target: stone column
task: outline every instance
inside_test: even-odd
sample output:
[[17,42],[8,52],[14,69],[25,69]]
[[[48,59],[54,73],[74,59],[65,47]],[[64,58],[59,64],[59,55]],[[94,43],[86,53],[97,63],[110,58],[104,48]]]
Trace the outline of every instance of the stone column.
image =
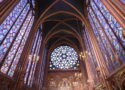
[[107,81],[106,80],[108,74],[109,76],[109,71],[107,67],[104,59],[102,55],[102,53],[98,45],[96,38],[96,36],[95,36],[91,26],[88,18],[86,16],[86,21],[84,21],[85,23],[85,25],[87,29],[88,34],[90,38],[90,40],[92,44],[93,49],[96,57],[97,62],[99,66],[99,68],[101,72],[102,77],[104,85],[107,89],[111,90],[111,89]]

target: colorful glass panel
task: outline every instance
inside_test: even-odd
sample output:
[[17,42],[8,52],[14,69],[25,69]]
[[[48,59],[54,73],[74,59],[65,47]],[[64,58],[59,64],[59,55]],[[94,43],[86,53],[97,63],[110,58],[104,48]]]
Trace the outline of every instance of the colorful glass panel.
[[27,2],[27,0],[22,0],[18,3],[20,4],[17,4],[17,5],[14,9],[9,15],[3,22],[0,26],[0,42],[1,42],[7,33],[8,31],[9,33],[9,31],[12,27],[18,17],[22,11],[25,6]]
[[27,0],[20,0],[20,1],[15,7],[11,13],[9,15],[3,22],[0,26],[0,60],[1,62],[4,58],[4,60],[3,64],[0,70],[1,72],[10,76],[11,77],[13,76],[15,71],[20,58],[22,52],[25,45],[27,39],[29,35],[29,33],[32,27],[34,20],[33,12],[32,8],[30,11],[30,3],[27,2]]
[[42,37],[40,33],[42,32],[38,30],[38,32],[36,34],[32,47],[31,52],[28,58],[27,68],[26,71],[25,75],[24,82],[27,86],[32,87],[33,79],[34,79],[34,75],[36,70],[36,66],[39,59],[39,53],[42,39]]
[[[6,73],[10,66],[11,64],[11,67],[14,67],[9,69],[11,70],[9,72],[10,77],[11,75],[12,77],[13,73],[10,73],[11,72],[13,71],[11,69],[15,69],[17,62],[18,64],[18,60],[17,57],[15,61],[16,53],[18,53],[18,48],[23,47],[19,45],[22,45],[20,44],[25,42],[24,41],[23,39],[27,33],[28,31],[29,33],[29,29],[26,27],[32,27],[27,25],[29,24],[30,25],[29,23],[31,19],[32,15],[32,12],[30,12],[28,16],[21,29],[12,47],[7,57],[6,58],[4,63],[1,69],[1,72]],[[14,61],[11,60],[15,59],[14,60]],[[27,39],[26,37],[25,39]]]
[[103,57],[105,58],[107,66],[109,67],[109,70],[112,70],[112,63],[114,62],[115,63],[114,57],[113,59],[112,56],[113,54],[108,42],[103,32],[102,31],[102,30],[99,24],[91,10],[90,9],[91,13],[89,17],[91,23],[94,33],[97,38],[97,40],[99,44],[99,46],[101,50],[103,53]]
[[35,0],[32,0],[32,4],[35,9]]
[[[99,10],[98,6],[95,6],[97,5],[93,2],[91,2],[91,4],[92,8],[97,16],[97,17],[99,20],[99,21],[104,29],[111,43],[114,48],[117,55],[119,56],[120,60],[122,60],[124,62],[123,58],[124,58],[125,53],[122,47],[121,42],[120,44],[116,35],[116,32],[113,31],[115,31],[114,28],[111,27],[111,22],[107,22],[109,18],[108,19],[105,18],[106,15],[102,15],[104,14]],[[96,3],[100,5],[100,2]],[[108,16],[110,17],[112,15]]]
[[125,4],[125,0],[119,0],[124,4]]
[[120,38],[124,45],[125,45],[125,40],[122,35],[122,31],[124,30],[120,24],[119,25],[119,21],[118,23],[115,18],[113,16],[107,9],[104,5],[100,0],[95,0],[96,5],[97,5],[107,20],[110,25],[113,29],[118,37]]
[[50,69],[73,69],[71,68],[76,69],[77,67],[78,65],[79,67],[78,59],[78,55],[76,51],[72,48],[69,46],[60,46],[55,49],[54,50],[51,54]]
[[[97,41],[101,51],[104,54],[102,54],[105,60],[106,64],[110,71],[114,70],[114,66],[115,68],[119,66],[118,63],[119,63],[118,59],[119,60],[123,63],[125,62],[124,60],[125,56],[125,52],[123,48],[123,45],[125,45],[125,40],[122,35],[123,28],[113,16],[108,10],[105,6],[101,1],[102,0],[94,0],[90,2],[91,6],[88,8],[89,14],[88,13],[89,20],[92,26],[94,33],[97,38]],[[122,43],[122,44],[120,43],[121,41]]]
[[[8,73],[8,75],[12,77],[16,68],[17,65],[19,61],[19,59],[23,50],[25,44],[27,39],[32,26],[33,25],[34,17],[31,18],[33,19],[31,19],[29,24],[25,33],[25,35],[22,39],[21,44],[20,42],[20,46],[16,54],[12,64]],[[29,17],[30,17],[30,16],[29,15]]]
[[22,23],[23,23],[30,8],[30,5],[28,4],[23,11],[19,17],[16,22],[13,26],[8,34],[0,47],[0,62],[2,60],[7,51],[14,39],[17,33],[18,35],[19,31],[20,27],[21,28]]

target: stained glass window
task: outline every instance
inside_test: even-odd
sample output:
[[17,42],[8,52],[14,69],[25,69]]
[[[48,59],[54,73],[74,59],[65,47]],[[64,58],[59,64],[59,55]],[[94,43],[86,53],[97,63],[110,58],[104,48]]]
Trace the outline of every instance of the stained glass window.
[[[107,63],[106,62],[107,66],[111,69],[108,70],[112,70],[112,65],[111,67],[113,61],[114,62],[115,61],[113,57],[112,59],[112,53],[113,55],[112,50],[113,49],[111,49],[107,40],[103,32],[102,31],[102,30],[99,24],[95,18],[94,17],[91,11],[91,14],[89,18],[90,18],[90,21],[92,25],[94,33],[97,38],[97,40],[99,44],[99,46],[102,52],[103,52],[103,56],[105,59]],[[93,20],[91,19],[94,18]],[[97,29],[98,29],[98,30],[97,31]]]
[[84,32],[84,39],[86,50],[88,54],[89,58],[93,63],[96,68],[98,66],[95,56],[92,46],[91,42],[90,41],[89,37],[85,29]]
[[79,65],[78,54],[77,53],[74,48],[73,48],[69,46],[60,46],[55,49],[54,50],[51,54],[50,69],[73,69],[71,68],[76,69]]
[[34,21],[34,17],[32,13],[33,11],[34,10],[30,9],[30,3],[25,0],[20,0],[20,1],[17,5],[9,15],[3,22],[0,26],[0,62],[3,64],[0,70],[1,72],[10,76],[11,78],[14,74],[14,72],[18,63],[20,57],[24,47],[26,41],[32,26]]
[[32,0],[32,4],[35,9],[35,0]]
[[[17,5],[9,15],[3,22],[0,26],[0,42],[3,40],[7,33],[8,32],[9,34],[9,32],[12,27],[14,23],[15,25],[16,20],[19,16],[21,12],[26,12],[23,10],[27,2],[27,0],[22,0],[18,3],[20,4],[17,4]],[[19,25],[18,24],[18,26],[19,26]]]
[[[101,1],[100,3],[100,0],[95,0],[95,4],[99,7],[100,11],[102,12],[105,17],[104,17],[108,22],[110,24],[109,28],[110,27],[114,30],[116,34],[120,39],[123,43],[125,46],[125,40],[122,35],[122,31],[124,30],[120,24],[119,25],[119,21],[118,23],[117,21],[108,10],[104,5]],[[98,4],[99,3],[101,4]]]
[[97,75],[97,70],[96,70],[98,67],[97,59],[96,58],[93,47],[92,46],[92,42],[91,44],[90,38],[88,34],[86,28],[83,32],[84,37],[84,41],[86,49],[87,59],[89,63],[91,66],[91,71],[94,75],[96,79],[94,81],[96,85],[99,81]]
[[36,38],[35,36],[34,42],[32,46],[32,48],[29,56],[28,59],[27,67],[25,76],[24,81],[24,82],[27,86],[32,87],[32,85],[33,81],[36,68],[37,62],[38,64],[39,57],[39,53],[42,39],[41,31],[38,30],[37,34],[36,32]]
[[[119,23],[108,10],[105,6],[101,1],[102,0],[93,0],[91,1],[91,5],[88,9],[89,11],[89,19],[92,26],[93,30],[94,33],[97,38],[98,43],[101,51],[102,51],[103,55],[103,56],[105,59],[106,64],[109,69],[110,70],[111,70],[115,67],[117,67],[117,64],[120,62],[124,63],[125,62],[124,60],[125,52],[124,50],[125,40],[122,35],[122,31],[124,30],[122,26]],[[120,43],[121,42],[123,43]]]
[[124,4],[125,4],[125,0],[119,0]]

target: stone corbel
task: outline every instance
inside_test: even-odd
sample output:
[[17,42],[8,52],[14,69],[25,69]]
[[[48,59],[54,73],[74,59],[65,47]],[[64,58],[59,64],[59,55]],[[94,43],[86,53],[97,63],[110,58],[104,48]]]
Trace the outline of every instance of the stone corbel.
[[115,72],[115,73],[111,75],[108,79],[111,84],[111,85],[114,90],[118,89],[122,90],[122,86],[125,81],[125,66],[123,67]]

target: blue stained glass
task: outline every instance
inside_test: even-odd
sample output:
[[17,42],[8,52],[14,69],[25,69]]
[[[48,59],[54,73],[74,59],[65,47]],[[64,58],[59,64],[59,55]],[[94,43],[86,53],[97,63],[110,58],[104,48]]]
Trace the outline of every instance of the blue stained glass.
[[124,4],[125,4],[125,0],[119,0]]
[[[35,39],[35,41],[32,48],[31,53],[31,55],[29,55],[28,60],[27,68],[24,80],[25,85],[28,77],[28,79],[29,79],[28,76],[29,73],[28,73],[30,70],[31,65],[32,61],[33,56],[34,57],[33,53],[34,55],[33,51],[34,52],[36,44],[37,44],[37,41],[39,33],[37,32]],[[31,78],[30,77],[30,79],[31,79]],[[28,81],[29,81],[29,80],[28,80]]]
[[[30,20],[28,20],[29,18],[33,17],[32,18],[29,24],[27,29],[26,30],[25,36],[24,36],[20,46],[17,52],[11,67],[8,73],[8,75],[12,77],[13,75],[19,60],[22,52],[27,39],[30,31],[32,27],[34,21],[34,17],[31,16],[32,14],[30,12],[29,17],[27,20],[26,22]],[[26,23],[25,22],[25,24],[26,24]]]
[[96,3],[99,7],[101,11],[104,15],[108,21],[108,22],[111,26],[117,35],[122,41],[125,46],[125,40],[122,35],[123,28],[122,27],[111,14],[100,0],[95,0]]
[[24,47],[28,37],[34,21],[33,10],[31,9],[30,11],[30,5],[32,2],[31,0],[29,4],[28,1],[29,0],[19,0],[19,2],[12,11],[3,22],[0,26],[0,45],[1,43],[0,48],[0,63],[3,59],[4,58],[5,60],[0,70],[1,72],[10,76],[11,77],[13,76],[18,63]]
[[[33,80],[34,79],[34,75],[37,63],[39,59],[39,55],[38,57],[39,53],[41,42],[42,39],[41,38],[43,37],[39,36],[37,44],[37,49],[35,50],[35,54],[34,54],[32,59],[33,63],[31,67],[31,68],[28,80],[28,84],[31,88]],[[38,31],[37,33],[39,33]]]
[[[110,48],[109,44],[103,32],[102,32],[102,29],[100,28],[99,22],[96,19],[92,11],[91,11],[91,8],[90,11],[91,12],[89,18],[95,34],[99,43],[100,49],[101,49],[101,51],[103,52],[103,55],[104,56],[107,63],[106,63],[109,68],[109,70],[111,70],[111,64],[115,62],[114,57],[112,58],[113,54],[111,48]],[[90,18],[90,16],[93,16]],[[92,18],[93,18],[93,21],[92,21]],[[107,54],[109,55],[107,56]],[[109,58],[111,59],[109,60]],[[95,26],[94,26],[95,23]],[[95,27],[97,27],[95,28]],[[97,30],[97,29],[99,29]],[[110,60],[112,60],[110,61]]]
[[0,26],[0,43],[1,41],[10,29],[13,25],[15,21],[18,17],[23,9],[27,2],[27,0],[21,0],[19,3],[10,14],[4,21]]
[[[89,13],[90,16],[89,16],[90,22],[94,31],[95,34],[99,43],[99,46],[101,50],[104,54],[102,55],[104,56],[108,66],[109,66],[110,69],[111,65],[111,62],[107,59],[111,58],[109,59],[113,62],[114,66],[117,66],[115,65],[119,63],[116,63],[116,60],[118,56],[121,61],[122,60],[123,63],[124,61],[125,51],[123,49],[121,45],[118,40],[118,38],[119,38],[120,38],[124,45],[125,40],[122,36],[122,34],[123,28],[121,26],[116,20],[110,13],[108,10],[100,0],[93,0],[95,1],[91,1],[91,5],[92,9],[88,7]],[[113,46],[114,47],[113,51],[112,51],[111,47]],[[119,37],[117,38],[116,38],[115,34]],[[109,42],[109,40],[111,42],[111,46]],[[100,27],[100,26],[101,23],[102,27]],[[95,14],[93,13],[94,10]],[[96,14],[97,18],[95,16]],[[105,34],[103,33],[104,31],[105,33]],[[108,52],[108,57],[107,55]],[[100,22],[100,24],[98,23]],[[117,56],[115,55],[119,55]],[[93,11],[92,10],[93,8]],[[91,19],[90,17],[91,16]],[[99,19],[99,22],[98,21]]]
[[39,53],[41,44],[42,36],[38,34],[40,33],[38,29],[38,31],[35,38],[31,51],[31,54],[29,56],[27,65],[27,69],[25,74],[24,83],[31,87],[32,87],[32,85],[33,81],[36,68],[37,63],[39,59],[39,55],[38,57]]
[[[87,50],[88,54],[88,56],[89,60],[93,60],[91,62],[93,61],[93,63],[95,66],[96,68],[98,66],[95,55],[93,50],[92,45],[90,41],[89,37],[85,29],[84,34],[85,46]],[[88,42],[87,43],[87,41],[88,41]]]
[[[119,42],[116,38],[114,34],[113,33],[114,30],[115,32],[120,39],[121,39],[124,45],[124,41],[125,41],[122,36],[122,33],[123,29],[113,16],[112,16],[103,4],[104,3],[100,2],[100,0],[96,0],[94,1],[98,1],[97,4],[98,6],[98,4],[102,6],[98,8],[102,9],[100,10],[105,10],[101,12],[104,13],[106,14],[104,16],[107,18],[109,25],[107,23],[104,19],[104,18],[101,14],[101,13],[100,14],[95,4],[93,2],[92,4],[94,9],[95,7],[95,12],[97,12],[98,17],[99,15],[101,16],[97,18],[101,18],[100,22],[102,19],[102,24],[105,29],[106,32],[110,34],[109,35],[107,34],[110,40],[114,46],[117,54],[122,61],[124,62],[124,59],[122,58],[125,58],[125,52],[121,46]],[[111,29],[109,26],[110,24],[113,29],[113,32]],[[104,8],[101,8],[102,7]],[[106,12],[108,13],[105,13]]]
[[[19,46],[21,42],[21,40],[23,37],[26,31],[26,29],[31,18],[32,14],[32,12],[30,12],[29,15],[21,28],[21,29],[12,47],[7,57],[6,58],[4,63],[1,69],[2,72],[4,73],[8,72],[3,69],[6,68],[8,69],[9,68],[8,65],[9,67],[14,57]],[[5,64],[7,64],[7,67],[4,67]],[[11,57],[11,58],[10,59],[10,57]],[[3,70],[5,71],[2,71]]]
[[35,0],[32,0],[32,4],[35,9]]
[[[96,19],[95,15],[93,14],[92,10],[90,9],[90,11],[91,13],[90,14],[92,17],[95,24],[95,25],[97,29],[94,29],[94,31],[96,35],[97,33],[100,34],[101,38],[102,38],[102,41],[106,48],[107,47],[109,51],[110,50],[110,47],[105,35],[104,34],[100,26],[99,23]],[[90,20],[92,22],[91,19]],[[92,23],[91,23],[93,25]],[[93,26],[94,27],[94,26]],[[97,30],[98,29],[98,30]],[[98,32],[97,32],[98,31]]]
[[33,61],[34,61],[31,69],[30,76],[28,76],[32,78],[29,78],[28,84],[31,88],[33,82],[35,70],[36,70],[36,66],[39,59],[39,58],[38,54],[39,56],[40,47],[42,39],[42,37],[40,36],[38,41],[37,48],[35,52],[37,54],[34,54],[34,56]]
[[76,49],[74,49],[69,46],[60,46],[56,48],[56,50],[55,48],[51,54],[50,69],[54,70],[55,69],[65,69],[63,70],[68,69],[76,69],[79,65],[78,59],[78,55],[76,51],[74,50]]
[[121,46],[120,46],[118,41],[111,30],[111,29],[107,23],[102,15],[99,11],[94,3],[91,3],[92,6],[97,15],[100,22],[104,28],[106,33],[108,36],[112,44],[118,52],[119,49],[118,46],[121,48]]
[[19,17],[16,22],[13,26],[9,33],[0,47],[0,62],[2,60],[6,52],[10,46],[15,36],[22,24],[26,16],[26,15],[28,12],[30,8],[30,6],[28,3],[27,5]]

